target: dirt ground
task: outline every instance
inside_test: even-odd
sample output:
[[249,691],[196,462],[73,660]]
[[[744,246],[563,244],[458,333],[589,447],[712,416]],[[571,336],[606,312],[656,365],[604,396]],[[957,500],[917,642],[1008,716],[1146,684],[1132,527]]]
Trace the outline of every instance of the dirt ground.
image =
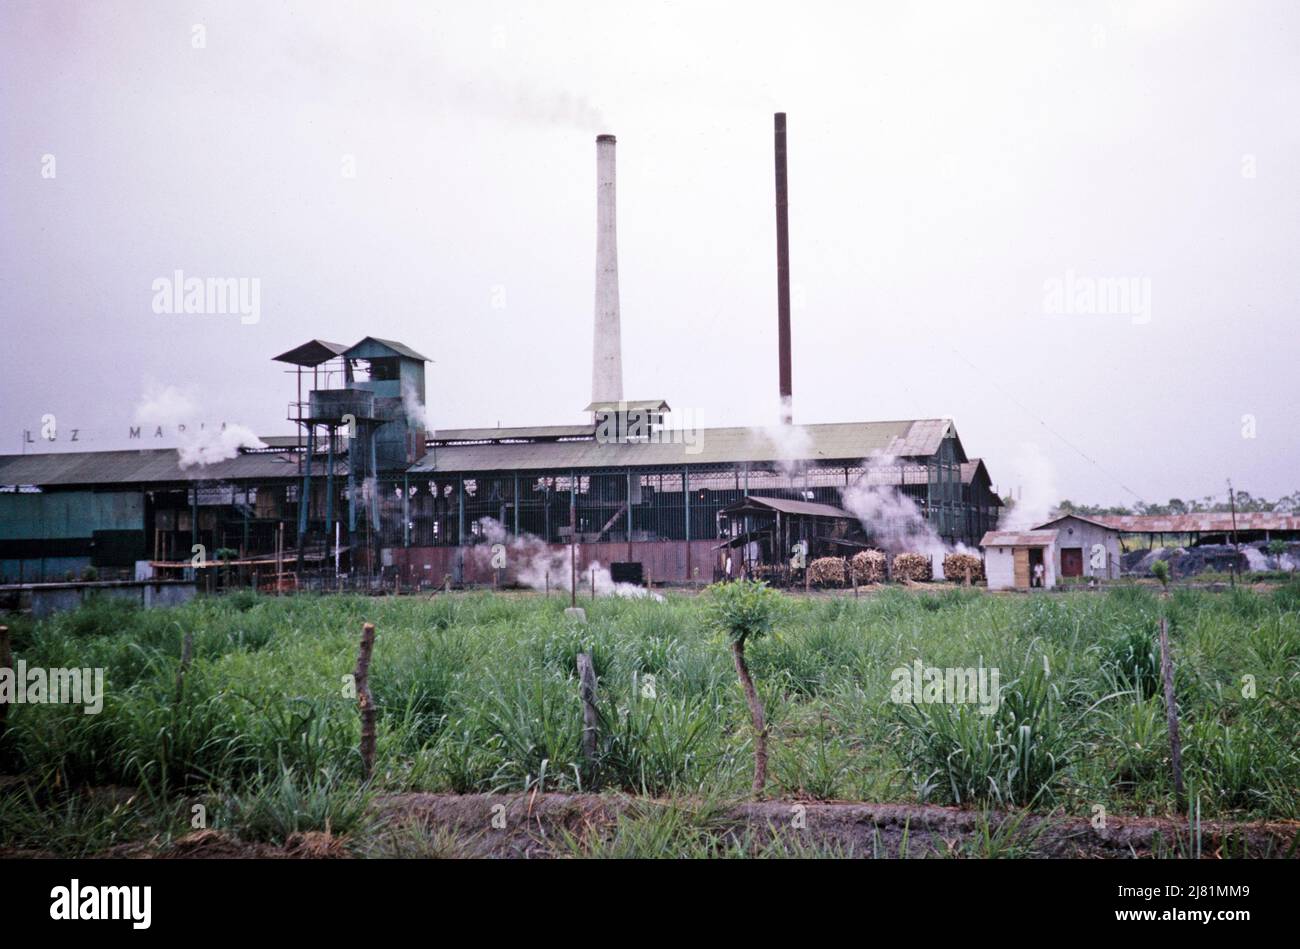
[[[928,857],[947,854],[986,855],[990,849],[981,842],[994,837],[994,850],[1009,855],[1066,858],[1127,858],[1164,853],[1173,856],[1190,846],[1186,822],[1155,818],[1107,818],[1104,828],[1095,827],[1088,818],[1005,815],[946,807],[886,804],[769,801],[736,804],[710,814],[708,825],[761,846],[775,838],[840,854],[864,857]],[[454,833],[468,856],[519,858],[554,856],[557,840],[567,834],[568,842],[590,835],[610,835],[620,815],[641,816],[667,804],[620,796],[553,794],[523,796],[407,794],[387,797],[380,803],[386,817],[395,824],[413,821]],[[1295,855],[1300,823],[1232,824],[1202,823],[1200,843],[1202,857]]]
[[[571,856],[600,850],[631,822],[651,820],[673,809],[689,832],[706,829],[711,838],[757,853],[774,843],[783,844],[785,853],[880,858],[955,856],[1114,859],[1159,856],[1195,856],[1197,844],[1186,823],[1164,818],[1107,817],[1104,828],[1083,817],[1002,814],[936,806],[834,802],[772,801],[706,805],[614,795],[548,794],[511,795],[406,793],[382,797],[376,802],[375,825],[361,837],[346,838],[319,832],[293,834],[284,845],[246,842],[219,830],[200,830],[165,844],[151,841],[120,845],[99,856],[152,859],[259,858],[315,859],[372,856],[533,859]],[[1210,821],[1201,825],[1198,854],[1205,859],[1237,857],[1272,858],[1300,856],[1300,822],[1222,824]],[[0,857],[19,858],[49,855],[0,849]]]

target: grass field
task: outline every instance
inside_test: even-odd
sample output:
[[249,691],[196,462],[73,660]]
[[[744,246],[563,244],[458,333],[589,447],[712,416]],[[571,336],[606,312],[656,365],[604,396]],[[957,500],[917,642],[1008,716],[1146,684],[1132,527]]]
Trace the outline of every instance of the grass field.
[[[0,850],[74,855],[98,853],[129,841],[170,841],[203,822],[247,841],[282,843],[296,832],[328,830],[369,853],[384,835],[372,822],[376,797],[407,792],[621,792],[673,801],[738,801],[748,796],[752,765],[750,719],[725,639],[707,629],[698,598],[671,595],[663,602],[609,598],[587,604],[588,624],[567,622],[561,598],[475,594],[390,598],[334,596],[270,598],[241,593],[148,612],[102,601],[44,622],[11,621],[15,654],[31,667],[103,667],[106,681],[103,711],[89,716],[77,705],[12,705],[0,754]],[[1154,628],[1162,609],[1169,616],[1188,790],[1205,819],[1300,819],[1300,584],[1263,592],[1175,592],[1166,601],[1137,586],[1101,594],[1002,596],[962,588],[923,593],[892,588],[863,598],[788,598],[773,635],[750,644],[746,654],[766,708],[771,738],[770,798],[952,804],[1037,814],[1166,816],[1176,814]],[[893,671],[918,659],[926,666],[997,668],[1002,698],[993,715],[971,705],[892,702]],[[378,626],[371,685],[379,710],[376,775],[362,784],[356,701],[345,690],[364,620]],[[575,656],[592,652],[603,720],[597,762],[584,763]],[[676,818],[659,811],[614,837],[629,854],[662,852]],[[194,657],[178,702],[177,671],[184,632],[193,633]]]

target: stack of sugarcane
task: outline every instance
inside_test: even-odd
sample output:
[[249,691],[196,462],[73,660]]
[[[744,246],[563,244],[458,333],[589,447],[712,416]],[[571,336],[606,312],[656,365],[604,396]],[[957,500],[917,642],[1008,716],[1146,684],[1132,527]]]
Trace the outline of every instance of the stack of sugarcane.
[[891,571],[892,577],[895,581],[904,582],[908,581],[915,582],[929,581],[932,577],[932,571],[930,559],[926,556],[918,553],[900,553],[893,558]]
[[808,572],[810,583],[822,586],[835,585],[843,586],[847,579],[846,562],[843,558],[835,557],[823,557],[811,561],[808,566]]
[[883,552],[876,550],[863,550],[854,555],[851,561],[851,566],[855,580],[858,584],[875,583],[880,583],[885,580],[886,556]]
[[945,579],[951,582],[960,583],[966,582],[968,570],[971,583],[985,580],[983,561],[978,556],[962,553],[950,553],[944,556],[943,567]]

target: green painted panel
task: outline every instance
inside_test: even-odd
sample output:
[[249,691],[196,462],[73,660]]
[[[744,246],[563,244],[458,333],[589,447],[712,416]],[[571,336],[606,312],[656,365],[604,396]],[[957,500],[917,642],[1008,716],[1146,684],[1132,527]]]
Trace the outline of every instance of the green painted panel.
[[144,499],[141,492],[117,492],[62,491],[34,494],[0,494],[0,539],[55,538],[90,537],[98,530],[143,530]]

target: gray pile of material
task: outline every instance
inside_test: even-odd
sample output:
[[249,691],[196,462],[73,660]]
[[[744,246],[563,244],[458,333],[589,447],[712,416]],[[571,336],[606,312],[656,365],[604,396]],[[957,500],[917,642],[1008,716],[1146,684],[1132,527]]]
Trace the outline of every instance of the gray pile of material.
[[1300,545],[1288,544],[1288,551],[1279,558],[1265,551],[1263,542],[1242,545],[1239,553],[1230,545],[1204,545],[1185,548],[1181,547],[1130,551],[1123,554],[1121,560],[1123,572],[1128,575],[1151,576],[1151,568],[1156,560],[1168,561],[1174,576],[1189,576],[1208,571],[1229,572],[1235,564],[1238,571],[1292,570],[1300,563]]

